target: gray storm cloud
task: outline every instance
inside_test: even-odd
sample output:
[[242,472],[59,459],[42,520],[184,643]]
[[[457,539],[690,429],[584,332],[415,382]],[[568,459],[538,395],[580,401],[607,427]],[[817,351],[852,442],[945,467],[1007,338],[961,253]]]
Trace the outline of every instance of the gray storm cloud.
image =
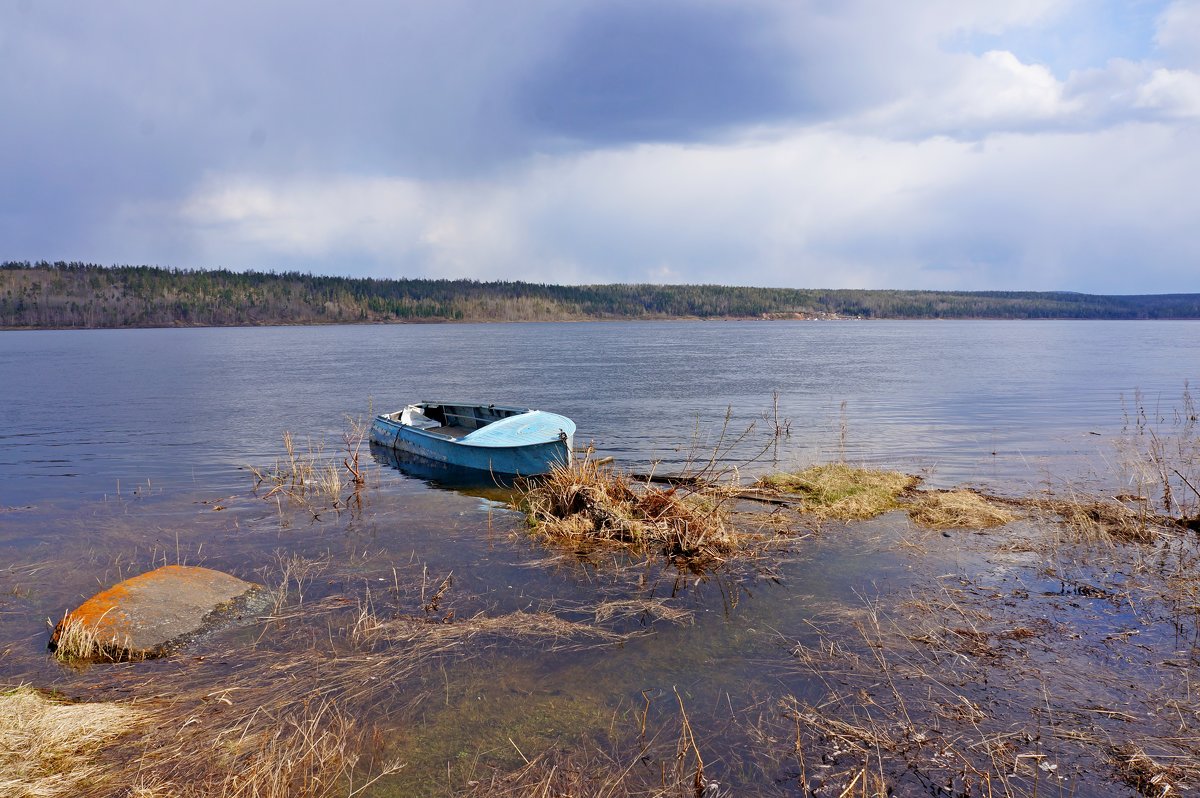
[[[1142,51],[1130,44],[1128,18],[1089,17],[1086,41],[1055,36],[1058,26],[1079,25],[1080,5],[1053,0],[926,2],[607,2],[283,3],[217,3],[194,7],[123,2],[94,6],[47,2],[0,5],[0,181],[0,257],[311,270],[324,273],[588,281],[658,281],[820,286],[1071,289],[1125,292],[1191,290],[1198,243],[1189,196],[1199,173],[1198,2],[1144,4]],[[1078,50],[1036,48],[1072,41]]]

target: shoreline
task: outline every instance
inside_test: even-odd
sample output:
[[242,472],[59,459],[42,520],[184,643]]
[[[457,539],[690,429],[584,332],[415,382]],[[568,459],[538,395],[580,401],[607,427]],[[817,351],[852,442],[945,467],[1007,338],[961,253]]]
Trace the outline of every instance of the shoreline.
[[0,326],[0,332],[71,331],[221,329],[287,328],[296,327],[332,327],[480,325],[619,323],[690,322],[713,323],[752,322],[774,323],[779,322],[899,322],[914,323],[933,322],[944,323],[1009,322],[1018,323],[1035,322],[1074,323],[1078,322],[1131,323],[1200,323],[1200,318],[1161,318],[1151,319],[1070,317],[1056,318],[954,317],[882,317],[818,316],[782,317],[725,316],[719,317],[679,316],[618,318],[607,317],[558,319],[473,319],[451,320],[444,319],[306,322],[293,322],[103,326],[84,327],[76,326]]

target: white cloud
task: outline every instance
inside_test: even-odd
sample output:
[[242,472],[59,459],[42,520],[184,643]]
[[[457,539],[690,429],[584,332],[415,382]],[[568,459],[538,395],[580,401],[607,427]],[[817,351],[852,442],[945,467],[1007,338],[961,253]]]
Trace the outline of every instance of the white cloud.
[[490,182],[428,183],[343,177],[328,182],[238,178],[211,181],[179,210],[217,262],[251,251],[265,264],[280,258],[332,258],[361,264],[365,273],[571,282],[664,280],[801,286],[1176,291],[1192,276],[1200,245],[1191,214],[1192,176],[1200,167],[1196,132],[1186,136],[1163,124],[1130,124],[1102,132],[994,136],[982,145],[944,138],[907,142],[826,130],[797,129],[754,141],[705,146],[651,145],[532,160],[520,171]]
[[1151,109],[1158,111],[1168,118],[1189,119],[1200,119],[1200,74],[1185,70],[1156,69],[1145,83],[1138,88],[1135,103],[1135,107]]
[[1173,64],[1200,70],[1200,3],[1196,0],[1178,0],[1169,5],[1158,18],[1156,36],[1156,44]]
[[937,80],[888,105],[867,112],[850,124],[891,136],[917,138],[934,135],[974,138],[994,133],[1059,125],[1081,110],[1079,102],[1064,95],[1064,85],[1045,66],[1023,63],[1008,51],[988,51],[980,56],[962,55],[947,58],[947,65]]
[[359,250],[383,252],[412,240],[424,211],[424,191],[416,182],[373,178],[306,179],[263,182],[243,177],[228,179],[210,178],[179,210],[178,221],[215,247],[216,242],[229,249],[243,246],[267,248],[282,256],[301,255],[306,257],[335,256],[340,252]]

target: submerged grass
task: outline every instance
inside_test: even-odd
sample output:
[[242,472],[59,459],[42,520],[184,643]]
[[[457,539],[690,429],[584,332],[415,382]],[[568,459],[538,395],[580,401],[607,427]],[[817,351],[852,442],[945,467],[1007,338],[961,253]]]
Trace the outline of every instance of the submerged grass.
[[[174,723],[143,740],[143,750],[125,775],[131,782],[130,794],[139,798],[288,798],[295,795],[322,798],[357,795],[373,783],[404,768],[402,762],[369,760],[364,767],[362,752],[370,749],[370,737],[336,701],[311,696],[281,708],[276,701],[239,716],[232,723],[203,726],[217,719],[199,709],[176,728]],[[157,713],[163,721],[175,714],[164,707]],[[223,692],[217,700],[228,700]]]
[[[570,609],[573,620],[548,607],[498,614],[479,609],[477,598],[452,595],[449,577],[429,596],[424,570],[396,571],[387,592],[355,601],[339,594],[301,602],[301,582],[293,592],[284,581],[291,603],[281,602],[265,620],[254,647],[162,660],[157,675],[140,676],[136,668],[91,670],[92,693],[139,696],[136,706],[110,702],[64,705],[24,689],[0,694],[0,796],[128,795],[143,798],[269,798],[359,795],[371,782],[402,770],[406,763],[385,756],[380,729],[360,722],[384,696],[405,696],[395,707],[415,706],[428,699],[428,681],[453,663],[490,654],[510,645],[543,653],[617,644],[631,637],[601,624],[634,608],[617,606]],[[163,668],[170,673],[170,690],[162,691]],[[320,645],[309,635],[320,626]],[[674,617],[670,610],[661,607],[660,617]]]
[[[1117,596],[1112,584],[1063,579],[1063,594],[1024,591],[989,582],[938,591],[886,607],[896,596],[872,598],[851,625],[788,638],[788,670],[815,678],[826,690],[757,696],[774,718],[759,740],[779,768],[755,773],[745,783],[804,798],[948,793],[974,797],[1073,794],[1073,778],[1159,797],[1184,793],[1200,784],[1200,720],[1189,690],[1200,638],[1199,559],[1180,560],[1186,541],[1164,535],[1159,519],[1137,505],[1089,498],[1001,500],[967,491],[915,492],[916,477],[835,464],[765,479],[762,490],[818,518],[862,519],[899,508],[930,528],[989,528],[1012,520],[1001,506],[1045,512],[997,536],[1007,542],[1031,528],[1053,557],[1127,564],[1129,573],[1157,575],[1171,556],[1180,562],[1142,594]],[[590,701],[543,700],[544,712],[521,729],[544,725],[545,752],[518,749],[509,728],[481,733],[478,705],[465,703],[461,713],[477,720],[453,746],[423,737],[440,729],[403,725],[433,704],[450,706],[451,682],[446,666],[502,649],[552,651],[602,646],[606,658],[627,638],[604,625],[627,629],[635,618],[686,624],[692,615],[661,598],[621,598],[584,607],[539,606],[502,614],[453,596],[451,576],[433,581],[395,578],[382,601],[366,595],[303,596],[318,571],[331,563],[280,555],[281,599],[252,649],[158,663],[157,675],[136,686],[132,667],[107,677],[118,692],[140,695],[139,704],[79,705],[134,712],[110,734],[98,722],[59,746],[52,733],[37,732],[50,754],[39,759],[30,741],[3,724],[23,715],[0,702],[0,795],[238,796],[355,795],[382,775],[439,765],[447,795],[725,796],[712,779],[739,754],[728,747],[708,762],[682,707],[679,737],[655,748],[643,740],[603,746],[586,742],[595,725],[589,713],[560,745],[556,712],[591,712]],[[756,550],[761,538],[738,529],[738,488],[701,481],[665,487],[623,475],[586,459],[525,487],[518,501],[537,535],[579,549],[604,546],[708,564]],[[391,735],[408,735],[429,763],[385,757],[380,730],[357,723],[386,696]],[[1112,634],[1093,626],[1068,627],[1103,601],[1113,605]],[[1178,635],[1162,646],[1149,629],[1169,601]],[[1117,647],[1139,633],[1149,664],[1127,665],[1137,646]],[[521,692],[504,704],[527,714],[537,702]],[[449,777],[453,758],[455,774],[474,772],[457,792]],[[494,748],[511,744],[506,765],[497,769]],[[1089,693],[1072,680],[1081,672],[1100,687]],[[1028,601],[1038,608],[1008,616],[1005,607]],[[102,756],[92,737],[101,736],[112,753]],[[1125,606],[1137,607],[1135,620],[1115,613]],[[11,751],[24,751],[22,763],[11,765]],[[164,693],[163,671],[175,676]]]
[[842,463],[834,463],[813,466],[797,472],[772,474],[761,478],[756,485],[799,497],[804,510],[822,519],[855,520],[868,519],[897,508],[899,497],[918,483],[919,478],[901,472],[859,468]]
[[[465,789],[454,793],[459,798],[481,798],[485,796],[563,798],[717,798],[730,794],[710,773],[682,697],[676,688],[674,692],[678,714],[671,719],[676,727],[674,735],[662,733],[647,737],[646,717],[642,715],[638,743],[632,746],[628,740],[610,740],[607,746],[596,740],[588,740],[567,750],[556,747],[529,757],[518,749],[523,764],[515,769],[498,768],[470,780]],[[617,729],[610,726],[609,737],[621,737]]]
[[[782,700],[772,737],[779,761],[794,760],[802,784],[843,782],[850,773],[876,772],[894,794],[914,794],[933,784],[956,796],[1023,798],[1051,794],[1126,795],[1123,784],[1146,796],[1184,795],[1200,788],[1200,724],[1189,673],[1196,666],[1199,619],[1194,598],[1180,582],[1196,587],[1198,547],[1191,535],[1164,533],[1154,544],[1114,548],[1086,540],[1058,537],[1061,520],[1050,527],[1036,522],[1024,528],[1047,537],[1047,552],[1057,560],[1057,570],[1048,570],[1039,557],[1020,567],[1004,553],[1008,535],[963,538],[970,547],[988,554],[981,568],[942,576],[912,587],[909,597],[883,596],[864,601],[862,608],[839,613],[798,635],[791,652],[799,671],[820,680],[824,691]],[[1061,591],[1035,590],[1049,578],[1061,584]],[[998,580],[989,567],[1004,561],[1004,577]]]
[[[844,784],[851,775],[875,774],[883,788],[868,794],[885,795],[924,783],[944,785],[947,794],[959,796],[1002,796],[1020,798],[1036,795],[1040,764],[1048,760],[1056,770],[1055,755],[1043,753],[1051,746],[1038,743],[1039,735],[1035,719],[1022,721],[1014,711],[999,712],[1004,721],[997,725],[994,705],[985,709],[978,695],[962,683],[961,667],[947,666],[954,661],[928,657],[918,648],[867,626],[859,643],[839,635],[812,644],[798,644],[793,653],[802,668],[826,681],[826,692],[817,702],[786,696],[777,707],[783,719],[794,724],[793,750],[800,761],[798,769],[810,787],[833,781]],[[938,642],[950,642],[964,663],[973,665],[983,654],[976,634],[967,628],[937,637]]]

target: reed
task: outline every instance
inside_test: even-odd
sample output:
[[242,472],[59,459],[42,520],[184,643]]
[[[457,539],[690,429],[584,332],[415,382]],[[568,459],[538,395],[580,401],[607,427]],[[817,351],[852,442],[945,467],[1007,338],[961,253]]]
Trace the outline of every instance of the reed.
[[[326,455],[324,443],[310,440],[301,449],[290,431],[283,431],[282,436],[284,453],[272,466],[261,468],[251,465],[247,467],[255,479],[255,490],[267,486],[263,499],[277,499],[281,496],[310,509],[315,515],[326,506],[340,511],[361,498],[359,493],[366,484],[366,473],[360,461],[360,455],[370,427],[362,418],[346,416],[346,426],[341,435],[344,451],[341,455]],[[353,492],[345,497],[348,486]]]
[[1160,403],[1151,408],[1141,391],[1135,391],[1132,410],[1122,401],[1126,423],[1116,443],[1119,463],[1130,486],[1140,498],[1149,503],[1151,510],[1175,519],[1182,525],[1200,531],[1200,416],[1189,383],[1185,380],[1180,401],[1164,408]]

